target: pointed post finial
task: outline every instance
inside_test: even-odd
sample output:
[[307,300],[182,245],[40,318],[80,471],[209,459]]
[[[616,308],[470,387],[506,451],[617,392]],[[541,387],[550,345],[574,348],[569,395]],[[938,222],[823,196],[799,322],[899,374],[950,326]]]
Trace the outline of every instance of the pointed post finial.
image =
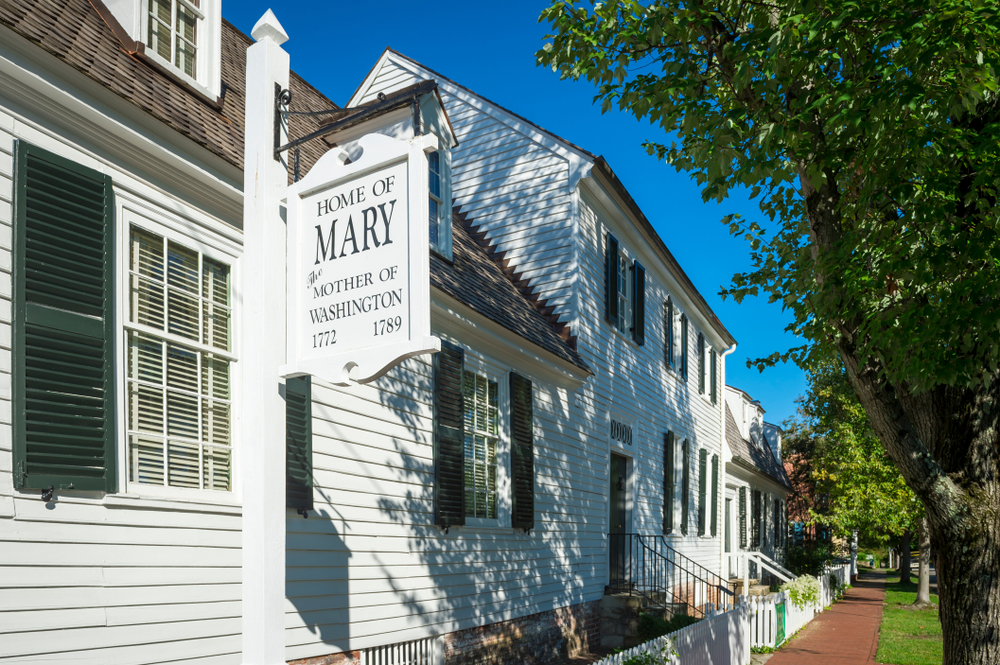
[[271,9],[268,9],[255,25],[251,31],[251,35],[255,41],[259,42],[268,37],[278,45],[281,45],[288,41],[289,37],[274,14]]

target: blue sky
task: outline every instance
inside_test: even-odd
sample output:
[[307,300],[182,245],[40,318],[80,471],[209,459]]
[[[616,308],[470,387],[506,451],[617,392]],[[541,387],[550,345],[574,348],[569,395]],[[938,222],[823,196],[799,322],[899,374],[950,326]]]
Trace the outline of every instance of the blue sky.
[[791,317],[764,299],[745,300],[741,305],[719,298],[720,287],[729,283],[733,273],[749,267],[748,248],[742,240],[732,238],[719,219],[733,211],[758,220],[757,207],[738,194],[721,204],[702,203],[698,189],[686,173],[678,173],[646,154],[641,145],[644,140],[664,140],[663,132],[616,110],[602,115],[592,102],[594,90],[589,84],[560,81],[555,73],[535,66],[534,53],[542,45],[547,26],[536,21],[545,3],[517,0],[495,3],[440,1],[429,4],[410,2],[321,2],[306,0],[298,2],[226,1],[223,5],[223,16],[246,34],[269,7],[273,10],[291,38],[284,48],[291,54],[291,68],[340,105],[346,102],[387,45],[572,142],[606,158],[706,300],[739,343],[727,363],[727,380],[760,400],[770,422],[780,423],[795,413],[795,399],[806,389],[803,372],[788,364],[758,372],[745,366],[746,359],[760,357],[795,345],[795,339],[782,331]]

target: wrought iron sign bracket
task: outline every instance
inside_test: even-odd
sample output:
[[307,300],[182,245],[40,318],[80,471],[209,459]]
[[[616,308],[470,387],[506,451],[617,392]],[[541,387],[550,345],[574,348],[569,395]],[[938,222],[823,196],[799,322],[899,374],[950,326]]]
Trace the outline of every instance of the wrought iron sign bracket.
[[436,89],[436,82],[430,80],[418,85],[406,96],[401,98],[387,99],[384,93],[378,93],[376,103],[359,110],[357,114],[345,119],[344,123],[335,122],[324,126],[319,129],[299,138],[290,140],[286,144],[281,144],[281,135],[282,123],[287,122],[292,115],[309,116],[321,116],[342,113],[345,109],[337,108],[304,112],[294,112],[289,110],[292,94],[290,90],[281,88],[279,84],[275,83],[273,154],[275,161],[279,161],[282,153],[294,148],[295,181],[299,180],[299,146],[315,139],[320,138],[339,129],[362,122],[380,113],[387,107],[407,104],[411,106],[415,136],[421,135],[420,96]]

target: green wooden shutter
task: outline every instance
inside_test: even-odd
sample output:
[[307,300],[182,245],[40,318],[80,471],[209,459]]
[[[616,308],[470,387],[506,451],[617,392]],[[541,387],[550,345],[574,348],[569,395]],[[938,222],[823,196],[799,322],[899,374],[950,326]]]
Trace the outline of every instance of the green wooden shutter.
[[674,453],[675,439],[673,433],[668,431],[664,436],[664,479],[663,483],[664,503],[663,509],[664,513],[663,532],[668,535],[673,532],[673,518],[675,494],[674,489],[675,470]]
[[617,325],[618,315],[618,302],[619,284],[618,263],[619,244],[615,237],[609,233],[607,236],[606,253],[606,306],[605,311],[606,319],[613,325]]
[[114,326],[114,204],[111,178],[18,140],[15,146],[14,201],[13,426],[14,480],[15,487],[116,491],[116,424]]
[[664,305],[664,360],[666,367],[673,368],[674,364],[674,356],[673,351],[674,341],[673,320],[674,316],[672,299],[668,298]]
[[295,509],[301,513],[313,509],[312,418],[311,377],[299,377],[286,380],[286,507]]
[[690,444],[688,440],[684,440],[682,451],[682,461],[683,465],[682,474],[682,485],[681,508],[682,515],[681,524],[681,533],[686,536],[688,532],[689,510],[690,480]]
[[688,376],[688,321],[685,313],[681,317],[681,374],[686,380]]
[[753,490],[751,497],[752,518],[751,519],[751,544],[753,548],[759,548],[761,545],[761,531],[760,527],[761,517],[761,494],[759,490]]
[[644,346],[645,334],[645,269],[636,261],[634,261],[632,274],[633,278],[632,301],[633,299],[632,314],[632,332],[633,340],[640,346]]
[[711,536],[715,537],[717,535],[718,513],[719,477],[719,459],[718,455],[712,455],[712,476],[711,487],[712,491],[711,506]]
[[532,381],[511,371],[510,378],[512,460],[513,479],[512,484],[512,528],[528,530],[534,528],[534,480],[533,461],[534,457],[533,440],[533,398]]
[[710,385],[711,389],[711,400],[713,404],[717,404],[718,387],[717,364],[717,353],[713,348],[710,352],[710,377],[711,381]]
[[699,393],[704,394],[706,390],[706,378],[705,355],[705,339],[703,333],[699,332],[697,340],[698,352],[699,380]]
[[698,508],[699,524],[698,523],[699,536],[706,536],[707,508],[707,461],[708,451],[705,449],[699,449],[699,504]]
[[434,524],[447,528],[465,524],[464,425],[464,406],[462,388],[464,361],[464,349],[443,340],[441,351],[435,354],[435,420],[436,424],[434,448],[435,479],[434,492]]
[[743,549],[747,548],[747,489],[744,485],[739,488],[739,547]]

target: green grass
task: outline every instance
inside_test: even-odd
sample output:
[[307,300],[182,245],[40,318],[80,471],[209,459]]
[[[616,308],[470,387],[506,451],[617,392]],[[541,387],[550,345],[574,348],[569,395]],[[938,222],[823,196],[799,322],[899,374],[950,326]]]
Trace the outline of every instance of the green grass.
[[[942,632],[937,609],[917,610],[907,609],[915,600],[917,587],[915,583],[902,585],[898,581],[886,583],[885,607],[880,632],[876,662],[891,665],[940,665],[943,661]],[[938,601],[938,596],[932,593],[930,601],[936,605]]]

